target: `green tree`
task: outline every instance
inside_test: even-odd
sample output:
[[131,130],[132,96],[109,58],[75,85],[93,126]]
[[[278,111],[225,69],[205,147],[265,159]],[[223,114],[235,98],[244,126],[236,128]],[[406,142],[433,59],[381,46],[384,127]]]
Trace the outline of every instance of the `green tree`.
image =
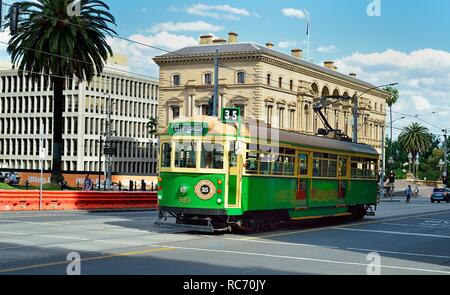
[[393,138],[392,129],[393,129],[392,122],[393,115],[392,114],[392,106],[399,100],[400,96],[400,94],[398,90],[392,87],[388,87],[384,88],[384,90],[389,93],[389,97],[385,100],[388,105],[390,113],[390,136],[391,140]]
[[429,130],[425,127],[418,123],[413,123],[406,127],[402,132],[399,137],[399,143],[404,149],[412,154],[415,159],[418,153],[424,152],[428,150],[433,140]]
[[64,92],[67,82],[75,77],[80,81],[90,81],[103,71],[104,65],[108,57],[113,54],[111,47],[107,43],[106,37],[117,34],[110,26],[115,24],[115,18],[109,12],[109,6],[101,0],[80,0],[80,13],[70,17],[67,12],[68,6],[73,0],[38,0],[33,2],[29,1],[19,2],[21,17],[19,23],[19,30],[10,40],[7,50],[11,57],[12,63],[18,70],[21,75],[29,75],[34,79],[38,79],[41,74],[50,75],[53,88],[53,154],[51,182],[58,183],[64,180],[62,175],[63,129],[63,118]]
[[147,125],[148,132],[150,136],[151,136],[155,135],[158,131],[158,119],[155,117],[150,117],[148,122]]

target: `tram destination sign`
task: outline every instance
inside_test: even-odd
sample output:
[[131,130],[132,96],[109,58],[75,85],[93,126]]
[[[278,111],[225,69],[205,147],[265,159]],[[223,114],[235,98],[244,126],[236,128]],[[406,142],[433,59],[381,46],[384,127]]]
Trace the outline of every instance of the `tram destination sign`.
[[207,123],[195,122],[186,122],[182,123],[170,123],[169,126],[169,134],[177,136],[177,135],[182,136],[180,135],[197,136],[203,136],[207,134],[209,130],[208,129],[208,125]]

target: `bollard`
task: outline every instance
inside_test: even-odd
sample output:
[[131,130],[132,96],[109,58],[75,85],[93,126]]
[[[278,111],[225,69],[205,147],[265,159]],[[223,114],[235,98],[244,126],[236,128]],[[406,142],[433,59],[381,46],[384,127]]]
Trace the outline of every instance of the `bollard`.
[[133,191],[133,182],[131,179],[129,182],[129,191]]
[[119,187],[119,191],[122,191],[122,185],[120,180],[118,186]]
[[30,185],[28,180],[26,180],[25,184],[25,188],[28,190],[29,189],[29,185]]
[[141,191],[146,191],[146,185],[145,180],[142,179],[141,182]]

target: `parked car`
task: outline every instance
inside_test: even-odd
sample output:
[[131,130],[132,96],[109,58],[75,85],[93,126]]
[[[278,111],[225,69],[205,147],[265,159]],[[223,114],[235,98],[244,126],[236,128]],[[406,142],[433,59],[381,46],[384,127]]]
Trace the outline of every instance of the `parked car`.
[[431,201],[432,203],[439,202],[437,203],[445,202],[450,203],[450,189],[448,188],[435,188],[432,193],[431,197]]

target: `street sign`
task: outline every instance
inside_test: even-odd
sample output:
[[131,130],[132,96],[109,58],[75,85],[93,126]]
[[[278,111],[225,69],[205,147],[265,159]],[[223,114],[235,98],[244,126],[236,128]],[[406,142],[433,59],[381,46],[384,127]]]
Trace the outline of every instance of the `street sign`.
[[240,108],[223,108],[222,111],[222,122],[227,123],[239,123],[241,114],[240,113]]
[[113,147],[108,147],[104,148],[104,154],[107,155],[115,156],[117,153],[117,148]]

